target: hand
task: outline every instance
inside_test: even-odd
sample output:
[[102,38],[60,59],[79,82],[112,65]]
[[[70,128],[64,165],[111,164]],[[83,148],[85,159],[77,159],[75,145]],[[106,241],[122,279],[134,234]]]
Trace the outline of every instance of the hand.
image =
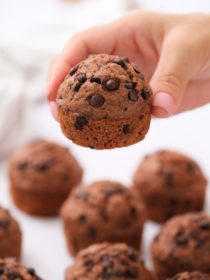
[[92,28],[77,34],[69,40],[62,52],[52,61],[48,74],[46,90],[46,94],[49,101],[51,110],[55,118],[57,118],[57,110],[55,102],[57,89],[64,79],[70,68],[91,54],[105,53],[110,54],[129,57],[131,61],[137,64],[150,82],[154,96],[152,114],[156,117],[168,117],[176,113],[188,110],[204,105],[210,101],[210,16],[203,14],[175,15],[163,14],[141,11],[134,11],[126,15],[117,21],[104,25]]

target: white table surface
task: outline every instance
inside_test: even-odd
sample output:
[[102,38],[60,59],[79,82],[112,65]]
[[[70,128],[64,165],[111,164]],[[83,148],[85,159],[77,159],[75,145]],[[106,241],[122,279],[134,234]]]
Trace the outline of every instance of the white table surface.
[[[202,108],[164,120],[153,119],[149,133],[144,141],[128,148],[118,149],[107,151],[96,151],[79,147],[73,144],[63,136],[57,123],[52,119],[46,103],[38,106],[34,106],[32,114],[34,118],[33,130],[38,137],[46,137],[51,140],[55,140],[69,147],[74,154],[79,160],[85,171],[84,182],[89,183],[98,179],[110,179],[119,181],[127,185],[131,184],[132,175],[138,163],[144,155],[160,149],[167,148],[178,150],[191,156],[199,162],[208,178],[210,173],[210,130],[209,126],[210,112],[210,104]],[[95,6],[85,4],[85,9],[81,12],[70,3],[71,12],[69,17],[66,4],[60,5],[58,0],[0,0],[0,19],[1,23],[0,38],[2,44],[17,47],[23,46],[40,50],[44,50],[54,54],[63,46],[68,37],[77,31],[94,24],[99,24],[117,17],[124,12],[119,0],[88,1]],[[12,213],[20,223],[23,233],[23,245],[22,262],[31,267],[35,267],[38,273],[44,280],[64,280],[64,269],[74,261],[67,251],[61,222],[59,218],[43,219],[31,217],[19,211],[12,202],[8,190],[7,169],[5,160],[0,169],[1,184],[0,189],[0,204],[10,209]],[[210,5],[209,0],[192,1],[186,0],[179,1],[151,0],[139,1],[139,5],[144,8],[167,12],[210,11]],[[158,229],[158,225],[148,222],[145,227],[142,255],[149,267],[151,267],[149,255],[149,243]],[[206,210],[210,215],[210,193],[208,189],[207,197],[209,202]],[[55,23],[55,29],[51,28]]]
[[[146,154],[150,153],[158,149],[171,148],[187,154],[191,156],[199,162],[208,178],[210,171],[210,151],[209,146],[210,132],[208,123],[209,117],[209,105],[193,112],[182,114],[166,120],[152,120],[152,124],[149,133],[144,141],[128,148],[117,149],[108,151],[96,151],[80,147],[73,144],[63,136],[58,125],[52,118],[46,104],[34,109],[36,117],[36,124],[40,131],[36,136],[55,140],[69,147],[70,149],[79,160],[85,171],[84,182],[89,183],[97,179],[109,179],[119,181],[129,186],[130,185],[133,172],[137,164],[142,158]],[[62,226],[61,220],[58,218],[47,219],[31,217],[19,211],[14,205],[11,200],[8,189],[7,170],[5,166],[1,170],[0,204],[10,209],[12,214],[17,218],[21,225],[23,233],[23,247],[22,262],[30,267],[34,266],[42,277],[47,280],[59,280],[63,279],[64,269],[74,261],[67,252]],[[149,252],[149,245],[159,226],[156,224],[149,222],[145,226],[142,255],[149,267],[151,267]],[[209,191],[207,195],[209,204],[206,210],[210,215],[210,195]]]

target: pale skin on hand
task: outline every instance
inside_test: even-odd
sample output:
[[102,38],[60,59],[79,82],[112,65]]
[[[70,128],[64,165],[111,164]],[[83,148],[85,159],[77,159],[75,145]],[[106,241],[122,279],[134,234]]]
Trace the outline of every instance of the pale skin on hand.
[[137,10],[129,13],[118,20],[105,25],[94,27],[79,33],[72,37],[67,43],[63,50],[52,61],[48,72],[46,88],[46,93],[53,116],[57,119],[57,110],[55,102],[57,89],[64,79],[70,68],[85,58],[90,54],[95,54],[104,53],[129,57],[130,61],[136,63],[149,81],[154,95],[152,113],[154,117],[168,117],[174,114],[199,107],[210,102],[210,15],[202,14],[170,15]]

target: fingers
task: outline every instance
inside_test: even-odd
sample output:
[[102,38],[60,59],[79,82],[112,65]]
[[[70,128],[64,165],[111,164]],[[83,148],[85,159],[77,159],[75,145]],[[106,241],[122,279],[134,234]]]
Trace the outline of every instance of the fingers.
[[69,41],[66,46],[60,54],[55,58],[51,64],[48,74],[46,86],[46,96],[49,101],[55,101],[57,89],[69,71],[71,67],[72,67],[79,62],[84,59],[90,54],[105,53],[111,53],[114,47],[116,35],[116,30],[113,25],[107,24],[109,25],[105,25],[92,28],[78,34],[71,39]]
[[200,66],[197,58],[192,48],[191,49],[186,45],[174,39],[173,39],[163,45],[161,55],[156,69],[151,80],[151,85],[154,95],[153,105],[152,112],[154,116],[159,117],[168,117],[174,114],[177,110],[182,98],[185,89],[192,76],[193,76]]

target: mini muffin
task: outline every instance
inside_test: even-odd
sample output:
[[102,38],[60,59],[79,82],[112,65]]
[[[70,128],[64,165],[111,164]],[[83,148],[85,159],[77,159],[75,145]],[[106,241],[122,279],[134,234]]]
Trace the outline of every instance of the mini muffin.
[[18,222],[9,214],[8,210],[3,209],[5,208],[0,207],[0,258],[20,258],[21,250],[22,235]]
[[141,204],[136,199],[131,190],[116,182],[104,181],[97,181],[86,187],[82,186],[72,193],[62,207],[61,213],[63,220],[65,233],[69,250],[72,255],[76,255],[78,251],[89,246],[91,244],[106,241],[113,243],[118,242],[123,242],[128,244],[137,249],[140,249],[141,238],[144,220],[144,212]]
[[77,279],[86,280],[84,279],[93,280],[101,280],[105,279],[118,280],[129,280],[133,279],[142,280],[152,280],[152,274],[145,268],[143,263],[139,258],[138,251],[136,251],[131,247],[125,244],[121,243],[112,244],[106,243],[102,243],[100,244],[95,244],[81,251],[77,256],[74,264],[66,270],[66,276],[65,280],[73,280]]
[[177,216],[172,218],[163,225],[159,234],[154,240],[152,246],[152,254],[154,266],[159,279],[165,279],[173,276],[177,273],[187,271],[199,271],[210,275],[210,217],[209,217],[203,213],[193,212]]
[[42,216],[49,216],[58,215],[60,207],[63,202],[68,196],[69,192],[81,181],[82,175],[82,170],[74,157],[70,153],[67,148],[65,148],[55,143],[42,140],[40,140],[24,146],[16,150],[11,157],[9,169],[10,188],[12,197],[17,207],[28,214]]
[[98,55],[92,55],[72,68],[59,88],[57,94],[57,103],[59,120],[64,135],[79,145],[96,149],[111,149],[117,147],[122,147],[131,145],[143,140],[150,126],[151,114],[152,94],[150,88],[142,73],[136,65],[129,62],[128,58],[114,56],[106,54],[100,54]]
[[7,259],[4,260],[0,259],[0,279],[3,280],[42,280],[38,275],[37,277],[35,270],[31,268],[27,268],[24,266],[11,260]]
[[134,175],[133,181],[134,189],[145,205],[148,217],[152,220],[158,222],[164,222],[171,217],[175,215],[193,211],[202,211],[204,204],[207,181],[203,173],[197,163],[190,158],[177,152],[163,150],[146,157],[140,164]]
[[210,276],[199,272],[197,271],[193,271],[195,272],[185,272],[177,274],[173,277],[168,279],[169,280],[210,280]]

